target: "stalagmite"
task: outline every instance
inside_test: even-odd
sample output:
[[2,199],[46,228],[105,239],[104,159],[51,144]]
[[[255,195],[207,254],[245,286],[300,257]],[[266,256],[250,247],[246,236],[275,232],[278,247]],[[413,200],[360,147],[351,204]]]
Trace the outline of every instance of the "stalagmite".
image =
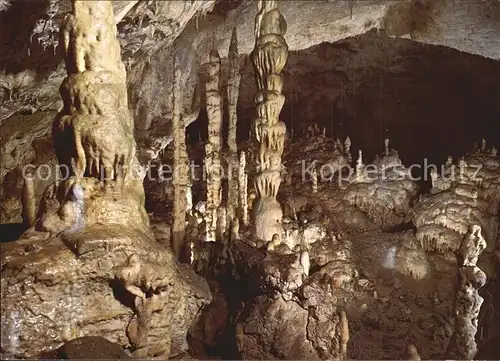
[[344,143],[344,153],[349,154],[350,154],[351,142],[351,140],[349,136],[347,137],[346,138],[346,139]]
[[315,169],[314,167],[311,173],[312,183],[312,191],[313,193],[317,193],[318,191],[318,180],[316,167]]
[[421,358],[416,348],[413,344],[410,344],[407,348],[408,360],[417,361],[421,361]]
[[21,196],[22,204],[22,213],[23,223],[26,228],[30,227],[34,224],[36,217],[35,191],[33,174],[26,174],[24,177],[24,183],[22,189],[22,198]]
[[300,256],[300,263],[303,269],[303,270],[305,276],[309,276],[310,266],[310,259],[309,252],[307,251],[303,251]]
[[340,359],[342,360],[346,358],[347,354],[347,347],[349,340],[349,329],[347,315],[346,313],[343,309],[340,313]]
[[239,69],[239,63],[238,44],[236,26],[233,30],[228,55],[229,64],[228,93],[228,109],[229,119],[228,140],[228,144],[230,151],[236,153],[237,149],[236,132],[237,134],[237,104],[239,93],[239,88],[241,76]]
[[486,147],[487,143],[486,144],[486,139],[483,138],[481,144],[481,151],[484,152],[486,151]]
[[[241,76],[239,70],[239,59],[237,37],[236,28],[233,29],[228,55],[229,63],[229,74],[227,90],[228,94],[228,104],[229,124],[228,135],[229,157],[228,161],[229,165],[228,174],[228,206],[231,210],[237,210],[239,202],[238,187],[238,166],[237,141],[236,137],[237,131],[237,105],[239,93],[239,88]],[[235,217],[234,211],[233,211],[231,216]]]
[[455,303],[455,333],[450,344],[450,357],[455,359],[472,360],[477,352],[477,346],[475,338],[478,326],[478,318],[483,299],[478,293],[478,289],[484,286],[486,282],[486,276],[484,272],[476,266],[477,260],[486,247],[486,242],[481,233],[481,227],[477,225],[473,225],[463,239],[462,243],[458,251],[459,266],[458,273],[458,286]]
[[356,177],[360,177],[363,171],[364,164],[363,163],[362,150],[359,150],[358,153],[358,157],[356,162],[356,166],[355,173]]
[[279,115],[284,104],[285,98],[281,93],[283,86],[283,77],[281,73],[286,63],[288,56],[288,47],[284,38],[286,30],[286,23],[284,18],[278,10],[277,1],[262,0],[258,2],[259,10],[255,22],[255,46],[251,56],[254,67],[257,83],[257,93],[255,98],[257,110],[253,125],[253,135],[257,143],[256,160],[256,168],[257,174],[254,180],[257,196],[253,207],[254,231],[254,237],[268,242],[274,234],[282,234],[282,209],[276,198],[281,181],[281,157],[283,153],[286,130],[285,124],[279,120]]
[[241,151],[239,159],[238,176],[239,200],[239,207],[241,214],[242,223],[245,225],[248,225],[248,205],[247,201],[248,201],[247,189],[248,176],[245,171],[246,167],[246,160],[245,151]]
[[209,56],[208,71],[208,79],[206,83],[206,104],[208,119],[208,141],[205,147],[205,164],[207,180],[206,184],[207,196],[207,242],[215,242],[214,237],[217,225],[217,210],[220,206],[221,200],[220,194],[221,190],[221,149],[222,101],[221,95],[219,90],[220,72],[220,56],[216,50],[212,49]]
[[227,230],[227,220],[226,215],[227,217],[227,211],[226,207],[222,206],[220,206],[217,211],[217,238],[221,241],[224,237],[224,235]]
[[174,79],[172,92],[173,96],[172,125],[174,137],[174,169],[173,176],[174,198],[174,219],[172,229],[172,247],[177,258],[182,261],[187,262],[189,258],[189,250],[185,243],[186,219],[186,211],[188,208],[188,197],[189,181],[187,172],[188,168],[188,160],[185,137],[185,128],[181,112],[181,103],[182,99],[181,86],[181,71],[177,59],[174,59]]
[[387,157],[389,154],[389,138],[385,138],[384,140],[385,154]]

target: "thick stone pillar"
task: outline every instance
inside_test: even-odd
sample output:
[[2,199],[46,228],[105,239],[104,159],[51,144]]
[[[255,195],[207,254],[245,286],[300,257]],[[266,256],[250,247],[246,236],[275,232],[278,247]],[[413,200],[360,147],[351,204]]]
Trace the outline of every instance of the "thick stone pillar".
[[60,91],[64,105],[53,124],[53,138],[55,150],[63,174],[70,177],[48,189],[42,200],[42,219],[37,225],[37,229],[56,232],[64,230],[74,231],[95,224],[123,224],[129,227],[148,229],[149,221],[144,208],[144,191],[135,152],[136,146],[133,130],[133,119],[128,108],[125,67],[122,62],[112,5],[109,1],[73,1],[73,12],[66,16],[61,27],[61,42],[68,75],[61,84]]
[[277,1],[273,0],[260,0],[259,5],[259,12],[256,17],[255,30],[256,44],[251,56],[256,75],[257,85],[257,93],[255,97],[257,112],[253,125],[253,135],[258,144],[256,154],[256,169],[257,173],[254,182],[257,193],[257,197],[252,208],[254,213],[255,238],[270,242],[274,234],[282,235],[282,209],[276,198],[281,181],[281,159],[284,148],[286,128],[285,124],[279,120],[279,114],[284,104],[285,98],[282,94],[283,80],[281,73],[286,63],[288,56],[288,47],[284,38],[286,30],[286,22],[278,10]]

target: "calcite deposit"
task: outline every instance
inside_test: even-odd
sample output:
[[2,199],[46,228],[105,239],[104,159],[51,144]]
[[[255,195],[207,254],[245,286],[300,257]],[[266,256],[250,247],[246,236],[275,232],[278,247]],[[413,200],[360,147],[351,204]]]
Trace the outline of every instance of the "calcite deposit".
[[[171,250],[157,243],[149,227],[149,219],[144,207],[144,191],[137,166],[131,116],[128,110],[124,66],[121,60],[111,2],[105,1],[73,1],[73,10],[60,30],[68,75],[61,86],[64,107],[54,121],[53,132],[55,149],[61,166],[68,170],[68,178],[54,183],[45,191],[36,220],[18,241],[2,244],[1,277],[2,357],[24,358],[35,357],[73,339],[84,336],[102,336],[128,349],[136,356],[168,356],[182,353],[187,349],[186,334],[197,313],[210,299],[210,293],[205,283],[190,270],[177,264]],[[26,208],[32,207],[32,190],[26,189]]]
[[281,223],[282,217],[281,207],[276,198],[281,181],[281,158],[284,148],[286,124],[278,119],[286,98],[282,95],[283,79],[281,73],[286,63],[288,55],[288,47],[284,38],[286,31],[286,21],[279,11],[277,1],[259,1],[259,12],[255,19],[255,48],[251,55],[252,60],[255,70],[258,90],[255,100],[257,107],[253,127],[253,135],[258,144],[256,152],[257,166],[257,174],[254,180],[257,196],[252,207],[254,215],[255,238],[269,242],[276,233],[281,237],[282,229]]
[[384,153],[377,157],[372,164],[364,165],[361,151],[360,151],[355,170],[351,176],[352,181],[346,188],[344,199],[348,202],[362,211],[373,221],[381,226],[389,228],[405,222],[409,221],[411,208],[417,193],[417,183],[412,179],[411,170],[404,167],[397,151],[393,149],[389,149],[389,140],[386,138]]
[[499,359],[499,227],[500,181],[498,101],[500,9],[495,2],[405,1],[156,1],[0,1],[0,189],[0,210],[1,224],[1,358],[266,359],[316,360],[435,359]]
[[487,243],[493,248],[497,235],[499,222],[498,217],[498,185],[500,166],[498,157],[485,149],[469,155],[459,160],[457,165],[449,158],[443,169],[442,175],[434,173],[431,194],[422,198],[416,205],[413,220],[417,228],[416,236],[426,251],[436,251],[441,252],[458,250],[464,236],[472,225],[480,225]]

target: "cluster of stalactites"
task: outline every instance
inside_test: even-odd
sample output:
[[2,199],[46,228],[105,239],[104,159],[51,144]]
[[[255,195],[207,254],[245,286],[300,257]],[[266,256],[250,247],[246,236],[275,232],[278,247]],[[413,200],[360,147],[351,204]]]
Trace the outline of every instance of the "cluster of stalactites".
[[260,1],[255,30],[256,40],[255,47],[251,55],[257,79],[257,88],[256,103],[257,113],[253,125],[253,132],[258,144],[257,151],[257,175],[255,179],[255,187],[260,198],[269,197],[276,198],[281,180],[281,159],[284,147],[286,128],[285,124],[279,120],[279,115],[284,104],[285,98],[282,94],[283,80],[281,73],[286,63],[288,56],[288,47],[284,38],[286,30],[286,22],[277,7],[277,1]]

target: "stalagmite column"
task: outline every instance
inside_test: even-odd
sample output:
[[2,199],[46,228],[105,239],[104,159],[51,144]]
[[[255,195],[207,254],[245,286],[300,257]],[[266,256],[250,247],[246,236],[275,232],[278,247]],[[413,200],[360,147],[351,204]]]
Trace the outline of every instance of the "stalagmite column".
[[61,26],[60,39],[68,75],[61,84],[60,91],[64,106],[54,121],[52,132],[55,151],[60,165],[69,169],[69,178],[53,186],[57,188],[45,193],[47,197],[57,198],[60,209],[55,212],[41,212],[42,222],[37,223],[41,229],[53,232],[78,229],[96,224],[120,224],[149,231],[149,221],[144,208],[144,191],[135,152],[136,146],[133,130],[133,119],[128,107],[125,67],[121,60],[121,54],[112,6],[110,1],[80,1],[72,0],[73,10],[65,18]]
[[469,360],[473,359],[477,351],[477,345],[475,340],[478,324],[478,317],[483,300],[477,290],[486,284],[486,276],[484,272],[476,266],[479,257],[486,247],[486,243],[481,233],[481,227],[477,225],[473,225],[465,236],[458,251],[458,285],[455,303],[455,332],[450,343],[450,357],[454,359]]
[[172,246],[174,253],[179,260],[186,262],[189,260],[189,251],[185,241],[186,216],[186,212],[188,205],[187,195],[190,184],[188,177],[188,159],[185,138],[185,128],[181,112],[181,103],[182,99],[181,90],[181,72],[177,60],[174,61],[173,101],[172,122],[174,149],[173,179],[174,193],[174,218],[172,230]]
[[248,225],[248,197],[247,193],[248,185],[248,176],[246,173],[246,158],[245,153],[243,150],[240,154],[238,172],[238,177],[239,199],[239,207],[241,214],[242,222],[244,225]]
[[111,4],[105,1],[73,1],[73,14],[69,14],[65,19],[61,33],[68,76],[63,82],[60,89],[64,104],[64,110],[54,124],[54,141],[59,163],[69,166],[72,174],[79,178],[85,176],[95,177],[100,180],[109,181],[126,176],[132,162],[135,146],[133,139],[133,119],[128,111],[125,67],[121,60],[120,47],[116,37],[116,28]]
[[229,157],[228,182],[228,207],[231,213],[230,217],[235,217],[239,201],[238,196],[238,175],[237,171],[238,167],[237,142],[236,138],[237,130],[237,105],[239,93],[239,88],[241,76],[239,70],[239,61],[237,37],[236,28],[233,29],[228,55],[229,63],[229,73],[227,90],[228,92],[228,104],[229,124],[228,135]]
[[238,44],[236,28],[233,29],[228,55],[229,65],[228,92],[228,105],[229,121],[228,140],[228,144],[230,151],[236,153],[237,151],[237,143],[236,139],[237,129],[237,104],[239,93],[239,88],[241,76],[239,69],[239,63]]
[[279,120],[279,114],[284,104],[285,98],[282,94],[283,80],[281,73],[286,63],[288,56],[288,47],[284,38],[286,30],[286,23],[279,11],[276,0],[261,0],[258,4],[259,12],[256,17],[255,28],[256,44],[251,56],[256,75],[257,85],[257,93],[255,97],[257,112],[253,125],[253,134],[258,144],[256,153],[257,173],[254,181],[257,195],[253,208],[255,227],[254,237],[266,241],[270,241],[275,233],[281,235],[283,231],[281,223],[282,217],[281,207],[276,198],[281,181],[281,157],[283,152],[286,129],[285,124]]
[[222,113],[221,95],[219,90],[220,72],[220,56],[215,49],[210,52],[208,67],[209,73],[209,78],[206,84],[206,101],[208,120],[208,141],[205,147],[205,164],[207,180],[206,184],[207,192],[207,240],[209,242],[215,242],[215,229],[217,222],[217,210],[221,202],[220,192],[221,188],[221,135]]

